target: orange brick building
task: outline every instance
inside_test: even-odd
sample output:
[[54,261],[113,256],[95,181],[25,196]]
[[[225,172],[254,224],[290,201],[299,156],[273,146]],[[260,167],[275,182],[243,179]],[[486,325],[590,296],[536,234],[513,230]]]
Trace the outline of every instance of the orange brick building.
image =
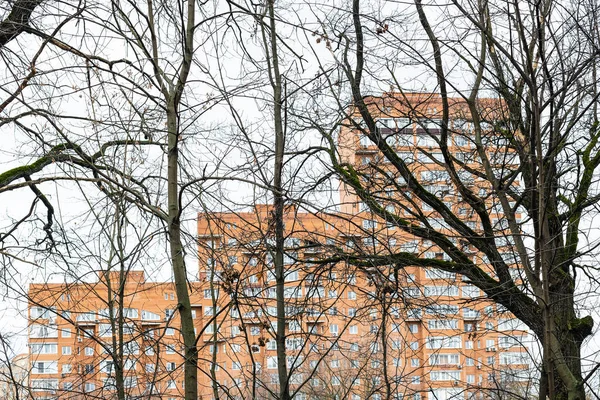
[[[506,311],[486,301],[479,290],[454,274],[415,266],[369,265],[369,257],[382,258],[399,251],[442,260],[447,257],[437,246],[408,234],[372,214],[348,187],[340,188],[341,208],[333,213],[308,213],[290,205],[285,212],[285,319],[277,320],[277,298],[273,262],[274,241],[270,206],[260,205],[240,213],[203,213],[198,216],[199,281],[190,284],[200,354],[199,385],[202,398],[272,398],[278,386],[276,324],[285,323],[286,356],[290,387],[296,399],[447,399],[490,398],[496,388],[510,389],[510,382],[528,382],[527,331]],[[31,385],[40,397],[81,398],[88,396],[110,397],[117,386],[115,365],[123,366],[123,386],[130,396],[177,398],[182,394],[183,371],[173,284],[145,282],[141,272],[131,272],[124,276],[112,272],[89,284],[63,285],[31,285],[30,321]],[[439,133],[439,97],[429,94],[412,94],[403,99],[391,96],[373,100],[379,127],[422,184],[438,195],[452,210],[478,229],[476,217],[466,211],[439,162],[435,138]],[[339,149],[343,161],[349,163],[381,197],[396,200],[387,205],[410,221],[416,210],[425,213],[433,228],[454,236],[435,212],[411,201],[404,181],[396,175],[389,185],[388,164],[375,147],[351,123],[340,130]],[[469,158],[473,150],[464,103],[453,100],[453,154],[465,164],[477,167]],[[498,142],[490,146],[490,157],[497,157]],[[473,251],[475,262],[486,263]],[[494,216],[501,226],[502,214]]]
[[[181,392],[182,372],[181,343],[179,335],[179,317],[175,311],[176,305],[174,285],[169,283],[156,284],[145,281],[143,271],[129,271],[125,273],[99,271],[97,278],[88,283],[66,284],[32,284],[29,290],[30,301],[29,312],[30,387],[37,398],[82,398],[91,397],[110,398],[110,394],[116,392],[118,366],[122,367],[123,386],[128,396],[141,396],[153,394],[177,398]],[[194,313],[200,327],[202,323],[201,307],[199,303]],[[192,299],[197,298],[197,292],[192,290]]]

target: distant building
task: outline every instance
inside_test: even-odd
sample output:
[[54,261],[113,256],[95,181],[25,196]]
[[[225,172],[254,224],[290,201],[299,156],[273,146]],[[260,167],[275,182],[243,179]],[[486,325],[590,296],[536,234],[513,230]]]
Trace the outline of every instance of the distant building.
[[12,400],[28,398],[29,359],[27,354],[19,354],[11,359],[8,365],[2,364],[0,368],[0,400]]
[[[203,213],[198,215],[199,281],[190,284],[200,356],[198,384],[202,398],[267,398],[279,383],[275,333],[279,323],[285,323],[286,362],[295,399],[382,399],[389,394],[396,399],[431,400],[486,398],[505,382],[528,382],[527,329],[506,310],[487,301],[481,291],[453,273],[409,265],[369,265],[369,257],[384,257],[399,251],[433,259],[446,260],[448,255],[432,244],[401,232],[393,224],[374,216],[350,189],[342,186],[340,212],[310,214],[291,206],[285,212],[285,276],[281,293],[283,315],[278,319],[276,275],[274,269],[274,236],[271,206],[257,204],[253,210],[239,213]],[[117,388],[116,371],[122,365],[125,391],[131,396],[174,399],[183,396],[183,376],[178,316],[173,284],[145,282],[142,272],[129,272],[124,282],[118,272],[102,273],[93,283],[31,285],[29,341],[32,391],[39,397],[79,398],[87,394],[107,398]],[[436,137],[439,133],[439,97],[433,94],[410,94],[408,105],[391,95],[373,99],[371,106],[380,110],[377,124],[420,181],[461,216],[460,202],[445,171],[437,164]],[[410,203],[410,194],[401,177],[386,175],[387,165],[377,148],[349,122],[340,132],[339,152],[383,199],[403,196],[405,209],[393,209],[410,219],[410,210],[423,205]],[[468,165],[471,148],[465,104],[453,99],[453,154]],[[431,215],[431,227],[443,233],[446,228],[434,210],[421,209]],[[478,219],[465,211],[463,218],[478,230]],[[485,264],[474,250],[472,259]],[[123,297],[115,296],[120,287]]]

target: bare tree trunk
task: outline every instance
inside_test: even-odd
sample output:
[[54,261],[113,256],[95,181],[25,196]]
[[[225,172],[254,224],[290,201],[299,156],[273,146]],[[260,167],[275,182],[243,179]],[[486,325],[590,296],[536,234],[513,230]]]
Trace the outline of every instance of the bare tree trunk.
[[[124,316],[123,312],[124,304],[124,291],[126,275],[122,261],[123,259],[121,236],[125,232],[122,232],[121,217],[121,209],[119,204],[115,204],[115,211],[113,228],[111,234],[112,251],[107,262],[107,268],[104,272],[104,277],[107,289],[107,302],[108,314],[111,328],[112,350],[110,354],[113,364],[116,390],[117,390],[117,400],[124,400],[126,396],[125,391],[124,379],[123,338]],[[118,257],[120,265],[118,286],[114,287],[111,277],[111,266],[115,257]]]
[[187,284],[187,276],[183,253],[183,246],[181,238],[178,174],[178,142],[177,105],[172,97],[168,103],[167,117],[168,133],[168,233],[171,258],[181,324],[181,332],[184,343],[184,368],[185,400],[197,400],[197,366],[198,358],[191,306]]
[[275,133],[274,175],[272,191],[274,200],[273,223],[275,234],[275,247],[274,262],[276,286],[276,307],[277,323],[276,340],[279,386],[279,400],[290,400],[289,384],[286,355],[286,337],[285,333],[286,323],[286,307],[284,294],[285,284],[284,243],[285,239],[284,226],[284,214],[285,200],[283,195],[282,178],[285,142],[282,112],[282,81],[279,69],[279,58],[277,46],[277,39],[274,8],[274,0],[268,0],[268,14],[269,26],[267,30],[263,25],[263,36],[268,31],[270,35],[268,40],[264,38],[265,48],[268,64],[268,72],[273,92],[274,129]]
[[8,15],[4,20],[0,22],[0,49],[6,45],[12,40],[22,33],[28,28],[29,20],[36,7],[43,3],[44,0],[16,0],[12,6],[11,12]]
[[198,357],[195,332],[187,281],[187,277],[181,233],[180,217],[181,213],[178,171],[179,167],[179,149],[178,145],[180,137],[178,108],[184,91],[191,66],[194,49],[195,11],[195,1],[188,1],[187,18],[182,29],[185,33],[183,47],[183,58],[178,76],[173,88],[166,94],[168,140],[167,161],[168,218],[167,220],[169,245],[177,298],[183,341],[185,400],[194,400],[198,399],[198,390],[197,373]]

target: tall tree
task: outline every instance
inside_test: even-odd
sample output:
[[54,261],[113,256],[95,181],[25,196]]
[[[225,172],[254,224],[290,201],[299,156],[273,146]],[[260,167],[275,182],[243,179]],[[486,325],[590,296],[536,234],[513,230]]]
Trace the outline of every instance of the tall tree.
[[[352,97],[338,143],[328,130],[320,129],[329,143],[329,153],[335,172],[356,197],[347,197],[365,203],[378,217],[416,237],[429,241],[449,258],[442,260],[426,259],[414,253],[396,252],[386,257],[372,257],[354,260],[372,265],[393,263],[399,268],[408,265],[429,266],[460,274],[527,324],[543,344],[544,360],[540,398],[584,400],[587,377],[581,374],[581,345],[592,332],[593,317],[579,315],[576,290],[578,273],[590,274],[582,262],[590,249],[580,239],[586,215],[598,205],[597,175],[599,166],[596,67],[598,59],[597,5],[568,2],[452,2],[442,7],[416,0],[412,8],[405,8],[406,26],[410,26],[417,38],[406,39],[393,14],[379,18],[359,0],[354,0],[350,12],[352,26],[325,28],[324,35],[340,44],[338,68],[344,72]],[[412,84],[403,81],[400,56],[430,71],[429,90],[433,95],[408,93]],[[361,134],[383,158],[366,158],[363,171],[338,147],[356,149]],[[406,125],[412,138],[413,122],[418,137],[416,159],[402,150]],[[394,92],[367,97],[375,80],[389,82]],[[424,171],[433,171],[432,184],[423,184]],[[346,104],[333,87],[331,93],[340,105]],[[484,257],[473,261],[473,249]],[[390,199],[383,195],[386,189],[395,193]]]

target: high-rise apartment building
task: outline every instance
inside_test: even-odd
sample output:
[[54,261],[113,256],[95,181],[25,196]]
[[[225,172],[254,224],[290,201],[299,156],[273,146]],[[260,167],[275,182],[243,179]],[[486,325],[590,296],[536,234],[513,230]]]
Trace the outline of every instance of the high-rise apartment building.
[[[410,234],[374,213],[349,187],[340,189],[341,205],[337,212],[307,213],[293,206],[286,207],[282,281],[278,282],[275,269],[276,251],[272,207],[261,204],[246,212],[204,213],[198,216],[199,280],[191,284],[199,353],[199,387],[202,398],[271,398],[280,389],[280,361],[285,360],[287,381],[296,399],[428,399],[509,398],[508,392],[523,390],[528,379],[527,331],[511,314],[487,300],[480,290],[458,275],[436,269],[398,263],[391,255],[405,252],[426,259],[446,260],[449,256],[430,242]],[[89,284],[31,286],[30,327],[31,386],[40,397],[81,398],[88,396],[109,397],[120,385],[130,397],[179,398],[183,392],[181,347],[173,285],[148,283],[138,271],[125,275],[112,272]],[[437,149],[440,132],[440,99],[434,94],[411,94],[401,97],[390,94],[370,101],[381,134],[408,166],[415,178],[477,231],[478,219],[463,205],[450,180]],[[468,249],[433,209],[413,200],[405,180],[394,171],[379,149],[358,129],[359,119],[342,127],[339,138],[339,152],[387,209],[418,225],[416,214],[425,215],[430,228],[446,234],[453,242]],[[451,153],[466,168],[476,171],[465,103],[452,99],[452,124]],[[489,157],[510,156],[499,141],[490,139]],[[480,192],[488,189],[473,177],[470,183]],[[284,325],[285,336],[278,344],[276,332]],[[485,265],[485,260],[472,250],[473,261]],[[496,211],[495,220],[501,226],[502,214]]]

